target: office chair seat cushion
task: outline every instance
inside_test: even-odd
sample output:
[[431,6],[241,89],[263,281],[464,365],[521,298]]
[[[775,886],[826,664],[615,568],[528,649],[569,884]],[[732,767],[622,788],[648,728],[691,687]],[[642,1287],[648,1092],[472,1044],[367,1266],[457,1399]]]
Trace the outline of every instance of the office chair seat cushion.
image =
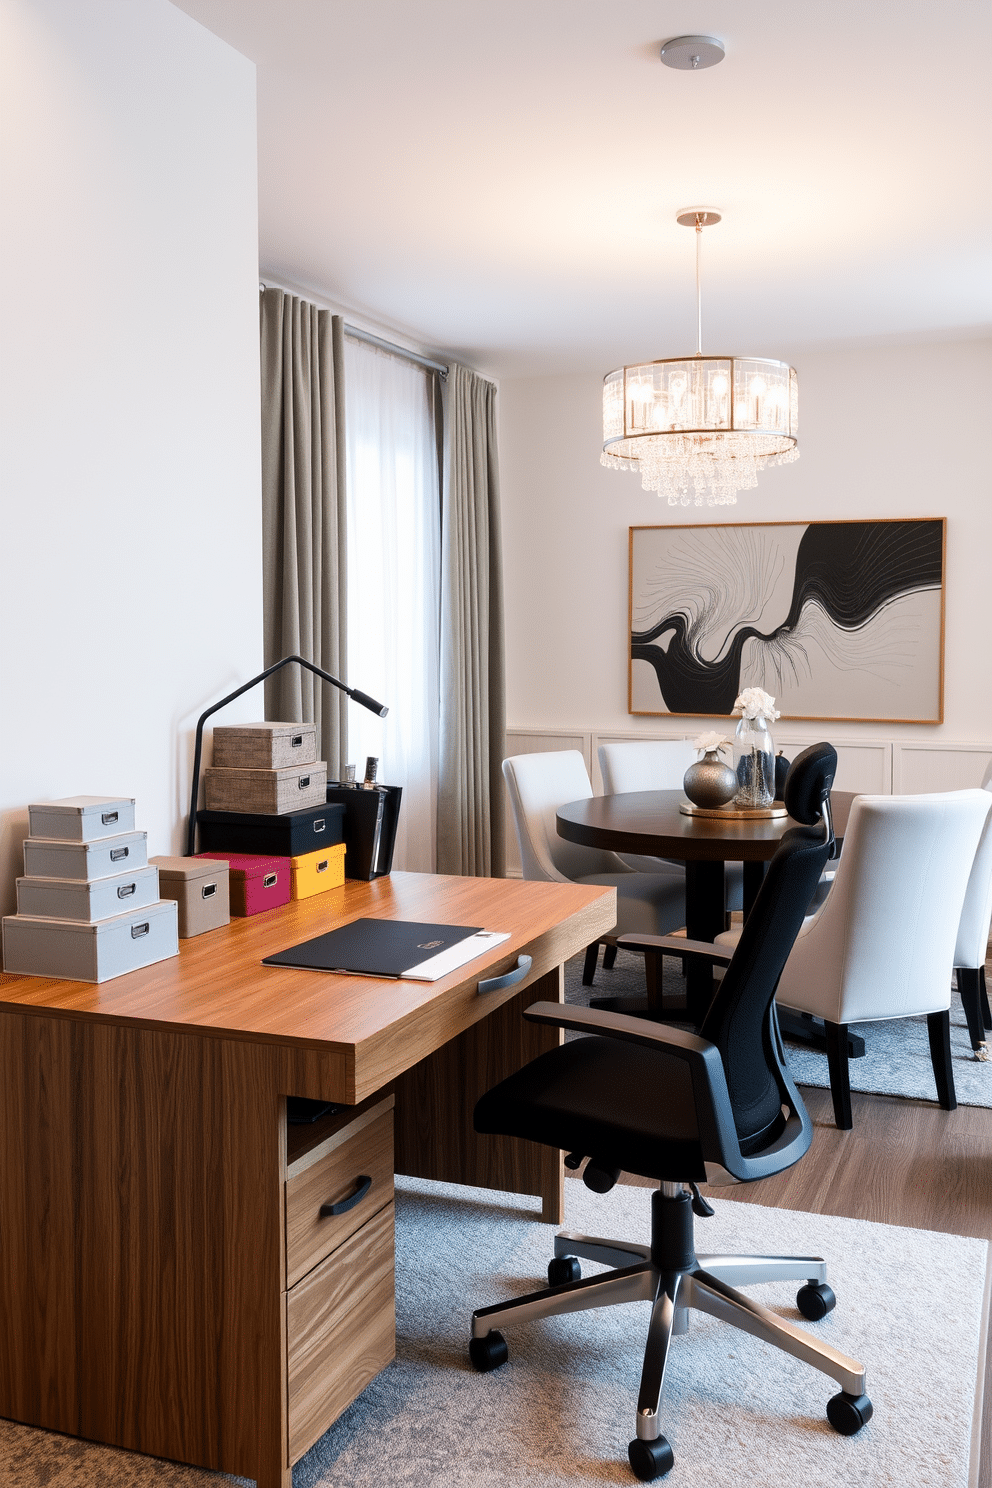
[[655,1180],[706,1180],[688,1066],[662,1052],[600,1037],[576,1039],[544,1054],[482,1096],[475,1109],[475,1129],[481,1133],[511,1135],[592,1157],[603,1164]]

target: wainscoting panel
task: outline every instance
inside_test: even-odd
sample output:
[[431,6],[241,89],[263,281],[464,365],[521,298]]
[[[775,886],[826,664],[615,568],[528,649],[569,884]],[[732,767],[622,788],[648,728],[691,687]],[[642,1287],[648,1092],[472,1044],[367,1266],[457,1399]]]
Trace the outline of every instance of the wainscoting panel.
[[[838,771],[835,783],[836,789],[865,794],[890,794],[892,790],[892,745],[887,742],[865,742],[842,739],[832,736],[827,728],[823,737],[835,746],[838,757]],[[803,739],[790,738],[773,727],[773,738],[776,746],[791,760],[812,742],[808,737]]]
[[894,794],[907,794],[964,789],[980,786],[985,772],[992,760],[992,746],[972,743],[929,745],[921,742],[894,745]]

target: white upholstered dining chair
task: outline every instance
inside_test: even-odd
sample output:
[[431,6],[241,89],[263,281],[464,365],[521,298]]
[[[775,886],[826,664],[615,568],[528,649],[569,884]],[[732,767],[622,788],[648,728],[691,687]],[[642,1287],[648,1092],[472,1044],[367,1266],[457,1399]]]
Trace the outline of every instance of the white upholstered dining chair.
[[[605,795],[654,790],[682,790],[684,776],[688,768],[697,761],[700,752],[687,740],[634,740],[605,743],[599,746],[598,755]],[[725,906],[727,912],[743,908],[743,867],[741,863],[727,861],[724,866]],[[623,853],[619,855],[626,866],[653,873],[665,867],[684,873],[684,864],[671,860]]]
[[[617,889],[617,923],[613,933],[603,938],[613,963],[616,935],[635,932],[663,935],[685,923],[685,878],[673,868],[650,873],[634,871],[612,852],[566,841],[556,831],[556,811],[567,802],[591,798],[593,791],[581,752],[570,750],[519,755],[504,759],[502,766],[518,841],[524,878],[612,886]],[[591,986],[596,969],[599,941],[587,948],[583,984]]]
[[852,1122],[847,1050],[849,1024],[925,1015],[939,1103],[950,1111],[956,1104],[950,1056],[949,1013],[953,962],[968,881],[992,803],[989,791],[975,790],[907,796],[859,796],[853,802],[833,885],[821,907],[805,921],[782,973],[777,993],[778,1004],[824,1020],[832,1096],[837,1126],[848,1130]]

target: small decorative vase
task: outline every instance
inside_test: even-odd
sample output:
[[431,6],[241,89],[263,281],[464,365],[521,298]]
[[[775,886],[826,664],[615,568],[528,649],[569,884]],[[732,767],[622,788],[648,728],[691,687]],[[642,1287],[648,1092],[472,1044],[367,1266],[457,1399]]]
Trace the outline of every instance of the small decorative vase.
[[705,750],[703,758],[689,767],[684,777],[683,785],[687,798],[695,805],[706,808],[715,808],[725,805],[734,798],[738,788],[738,781],[733,769],[719,758],[716,750]]
[[775,776],[774,747],[766,719],[762,716],[752,718],[742,717],[737,727],[734,740],[734,757],[737,786],[735,805],[739,808],[770,807],[775,797]]

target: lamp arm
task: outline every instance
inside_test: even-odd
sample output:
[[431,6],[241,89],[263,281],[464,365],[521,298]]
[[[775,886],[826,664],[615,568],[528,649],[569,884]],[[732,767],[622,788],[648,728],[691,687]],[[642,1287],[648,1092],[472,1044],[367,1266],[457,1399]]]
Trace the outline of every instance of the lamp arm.
[[278,661],[204,711],[199,718],[196,729],[190,808],[187,831],[186,856],[193,856],[195,851],[195,827],[204,723],[213,714],[247,691],[254,687],[285,666],[295,662],[309,670],[326,682],[340,689],[350,698],[383,718],[388,714],[388,708],[357,688],[352,688],[299,655],[293,654]]

